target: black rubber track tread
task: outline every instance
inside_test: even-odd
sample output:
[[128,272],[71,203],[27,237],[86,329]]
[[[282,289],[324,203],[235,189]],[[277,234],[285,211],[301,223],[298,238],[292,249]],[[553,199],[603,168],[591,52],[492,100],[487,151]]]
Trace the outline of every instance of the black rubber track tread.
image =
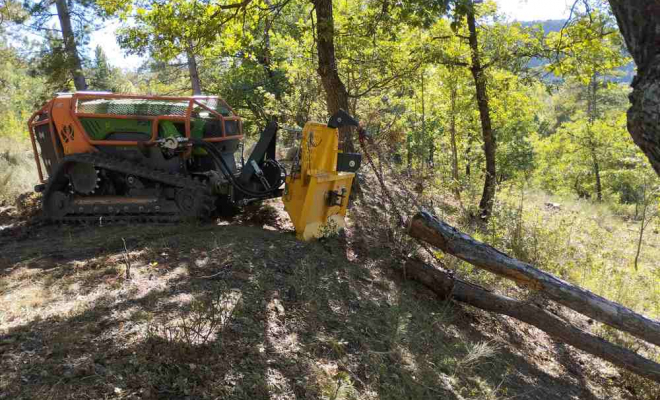
[[[64,189],[68,182],[66,175],[66,166],[72,163],[87,163],[92,164],[97,168],[113,171],[145,179],[178,189],[191,190],[204,197],[200,202],[198,218],[208,218],[215,209],[215,198],[212,194],[210,186],[203,182],[179,173],[172,173],[155,169],[132,161],[99,153],[81,153],[67,156],[61,161],[52,177],[47,182],[42,202],[46,203],[53,192]],[[83,207],[83,212],[71,212],[62,217],[56,217],[44,214],[45,219],[52,222],[73,223],[108,223],[121,221],[134,222],[175,222],[191,218],[180,213],[161,212],[148,208],[142,212],[126,214],[119,213],[97,212],[93,210],[96,205],[91,204],[77,207]],[[128,204],[118,203],[114,206],[119,209]]]

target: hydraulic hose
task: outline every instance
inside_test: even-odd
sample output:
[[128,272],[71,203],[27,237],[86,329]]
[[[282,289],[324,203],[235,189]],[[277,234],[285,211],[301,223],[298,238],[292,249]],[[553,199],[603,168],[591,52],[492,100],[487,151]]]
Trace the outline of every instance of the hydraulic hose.
[[231,172],[231,169],[223,158],[222,155],[218,149],[210,143],[200,139],[191,138],[190,140],[193,145],[201,147],[208,151],[217,167],[224,176],[232,185],[235,188],[246,195],[257,198],[267,197],[277,191],[286,178],[286,170],[280,163],[275,160],[266,160],[267,163],[276,165],[282,173],[277,181],[271,185],[271,188],[263,191],[255,191],[247,188],[242,185]]

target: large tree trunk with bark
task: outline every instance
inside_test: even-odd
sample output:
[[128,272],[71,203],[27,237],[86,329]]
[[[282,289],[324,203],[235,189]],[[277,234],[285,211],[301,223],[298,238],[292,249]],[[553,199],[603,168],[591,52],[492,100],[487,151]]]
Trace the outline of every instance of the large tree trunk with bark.
[[447,273],[416,261],[411,261],[406,264],[406,276],[421,283],[436,293],[443,299],[452,299],[488,311],[509,316],[534,326],[545,332],[555,339],[608,361],[617,366],[654,381],[660,383],[660,365],[622,347],[613,344],[580,329],[538,306],[530,303],[520,301],[490,292],[483,288],[457,279]]
[[477,267],[491,272],[543,293],[550,299],[582,314],[620,330],[627,332],[650,343],[660,346],[660,321],[652,320],[625,307],[535,268],[531,265],[512,258],[492,247],[472,238],[426,212],[420,212],[412,219],[409,231],[410,235],[426,242]]
[[195,55],[194,48],[191,40],[188,45],[187,55],[187,64],[189,72],[189,76],[191,84],[191,88],[194,95],[201,95],[202,93],[197,61]]
[[55,3],[62,33],[63,41],[70,71],[72,76],[75,88],[79,91],[88,89],[83,72],[82,63],[77,50],[77,45],[75,39],[75,35],[72,27],[69,9],[66,0],[56,0]]
[[492,212],[496,188],[496,140],[491,123],[489,102],[485,72],[481,64],[476,27],[475,15],[475,11],[472,5],[468,13],[467,17],[469,32],[469,43],[471,50],[472,59],[471,64],[471,70],[475,84],[476,90],[476,95],[481,121],[484,151],[486,162],[486,171],[483,191],[479,206],[481,219],[488,219]]
[[[318,59],[318,73],[321,79],[326,96],[327,107],[329,115],[332,115],[341,109],[349,112],[349,99],[347,90],[339,75],[336,61],[334,41],[334,28],[333,7],[332,0],[312,0],[315,7],[316,21],[316,34]],[[349,127],[340,128],[340,148],[346,152],[354,152],[354,144],[352,138],[352,129]]]
[[628,49],[634,60],[637,67],[637,75],[632,83],[633,91],[630,96],[631,106],[628,112],[628,129],[634,141],[647,156],[656,173],[660,176],[660,122],[660,67],[660,3],[656,0],[609,0],[611,6]]

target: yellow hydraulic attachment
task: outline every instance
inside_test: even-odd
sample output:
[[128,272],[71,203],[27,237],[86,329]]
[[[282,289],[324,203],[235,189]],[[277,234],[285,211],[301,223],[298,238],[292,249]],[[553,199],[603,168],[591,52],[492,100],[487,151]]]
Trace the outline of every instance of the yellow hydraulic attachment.
[[308,122],[303,129],[297,164],[287,178],[283,198],[284,205],[296,229],[297,238],[305,241],[320,237],[327,233],[336,232],[345,227],[345,217],[352,184],[355,174],[351,172],[337,172],[339,134],[337,129],[324,124]]

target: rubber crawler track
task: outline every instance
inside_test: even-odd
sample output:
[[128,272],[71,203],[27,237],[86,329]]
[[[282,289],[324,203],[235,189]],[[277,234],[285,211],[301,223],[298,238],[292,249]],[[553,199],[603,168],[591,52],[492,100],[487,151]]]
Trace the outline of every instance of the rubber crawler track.
[[[66,192],[69,181],[66,175],[67,166],[76,163],[86,163],[91,164],[98,168],[131,175],[177,189],[191,190],[199,198],[198,207],[194,213],[198,219],[210,216],[215,208],[215,199],[208,184],[178,173],[171,173],[159,170],[128,160],[99,153],[86,153],[66,156],[58,166],[55,172],[48,181],[44,193],[42,204],[46,205],[53,193],[60,191]],[[177,208],[173,210],[171,201],[166,202],[158,201],[147,207],[140,207],[130,202],[112,204],[110,209],[106,203],[102,207],[98,204],[70,205],[65,216],[49,216],[44,205],[44,217],[47,221],[63,223],[86,223],[137,222],[176,222],[186,219],[194,218],[189,215],[185,215]]]

